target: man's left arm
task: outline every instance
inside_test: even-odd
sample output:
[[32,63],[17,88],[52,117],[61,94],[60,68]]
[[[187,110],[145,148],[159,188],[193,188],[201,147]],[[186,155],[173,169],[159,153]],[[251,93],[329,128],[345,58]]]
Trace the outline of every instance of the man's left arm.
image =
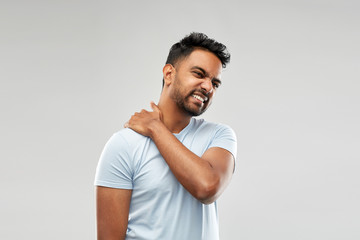
[[126,126],[143,135],[149,137],[153,140],[161,154],[167,163],[172,172],[180,183],[196,198],[204,204],[209,204],[215,201],[224,190],[229,183],[234,169],[234,156],[228,151],[219,147],[214,147],[210,148],[200,157],[193,153],[180,142],[167,128],[160,119],[161,114],[156,105],[152,103],[153,112],[143,111],[132,116]]

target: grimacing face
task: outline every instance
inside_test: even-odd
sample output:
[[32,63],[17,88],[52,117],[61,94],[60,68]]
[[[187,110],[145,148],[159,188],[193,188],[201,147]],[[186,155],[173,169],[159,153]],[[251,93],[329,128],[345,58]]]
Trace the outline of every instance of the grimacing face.
[[175,68],[176,72],[173,83],[171,97],[180,109],[192,116],[198,116],[205,112],[211,104],[215,92],[221,83],[220,76],[221,78],[222,65],[220,59],[214,54],[208,51],[200,49],[196,49],[187,57],[176,64]]

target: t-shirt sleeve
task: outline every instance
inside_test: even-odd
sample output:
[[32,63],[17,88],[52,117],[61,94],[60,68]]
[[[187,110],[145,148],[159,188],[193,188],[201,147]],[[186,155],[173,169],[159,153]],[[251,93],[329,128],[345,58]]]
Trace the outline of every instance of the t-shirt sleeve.
[[114,188],[127,189],[133,189],[133,172],[131,154],[129,154],[129,144],[121,134],[120,132],[113,135],[106,144],[100,157],[96,171],[95,180],[94,184],[97,186],[101,186]]
[[235,133],[229,126],[221,124],[217,128],[215,132],[215,134],[211,142],[210,143],[209,148],[214,147],[219,147],[228,150],[233,155],[234,159],[236,159],[237,153],[237,141]]

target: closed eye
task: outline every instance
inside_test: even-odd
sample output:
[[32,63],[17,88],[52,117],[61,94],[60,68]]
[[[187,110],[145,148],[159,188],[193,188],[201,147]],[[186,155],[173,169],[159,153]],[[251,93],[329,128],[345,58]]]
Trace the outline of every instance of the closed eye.
[[195,71],[193,72],[195,76],[199,78],[203,78],[204,76],[204,74],[200,72]]
[[212,84],[215,89],[219,88],[220,87],[220,83],[219,83],[216,81],[212,81]]

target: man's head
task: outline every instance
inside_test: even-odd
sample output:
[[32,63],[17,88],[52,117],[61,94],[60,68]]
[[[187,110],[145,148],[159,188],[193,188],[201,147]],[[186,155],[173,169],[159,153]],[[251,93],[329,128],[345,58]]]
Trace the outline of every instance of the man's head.
[[224,45],[208,38],[205,34],[197,33],[193,33],[173,45],[170,51],[167,62],[163,69],[164,77],[163,85],[165,93],[171,101],[181,111],[192,116],[197,116],[203,113],[210,105],[215,91],[221,85],[221,71],[229,61],[230,55],[227,51]]
[[[227,49],[226,46],[210,38],[203,33],[193,32],[185,37],[181,40],[173,45],[170,50],[165,64],[170,64],[174,66],[180,61],[187,57],[196,49],[203,49],[211,52],[218,57],[224,69],[230,60],[230,54]],[[164,80],[163,83],[164,86]]]

